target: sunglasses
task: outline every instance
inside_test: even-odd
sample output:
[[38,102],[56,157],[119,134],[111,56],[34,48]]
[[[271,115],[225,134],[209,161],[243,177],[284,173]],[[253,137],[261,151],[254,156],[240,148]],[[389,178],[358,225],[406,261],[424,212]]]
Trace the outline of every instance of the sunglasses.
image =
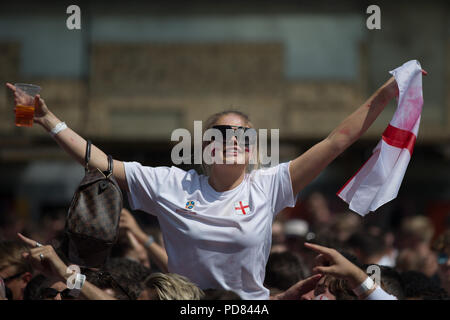
[[[252,128],[244,127],[240,126],[222,125],[216,125],[211,128],[219,130],[222,136],[224,144],[232,140],[233,137],[237,137],[238,144],[244,136],[244,143],[245,147],[249,147],[250,144],[254,144],[256,141],[256,130]],[[213,141],[215,140],[214,135],[211,140]]]
[[71,290],[67,288],[61,291],[59,291],[53,288],[45,288],[41,290],[40,298],[43,299],[53,299],[59,294],[60,294],[62,299],[74,299],[75,297],[71,295]]

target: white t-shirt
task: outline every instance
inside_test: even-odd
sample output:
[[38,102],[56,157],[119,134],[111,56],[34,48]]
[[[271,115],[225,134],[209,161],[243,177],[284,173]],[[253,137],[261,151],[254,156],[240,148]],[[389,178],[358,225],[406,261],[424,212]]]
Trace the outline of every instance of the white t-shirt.
[[237,293],[244,299],[269,299],[269,290],[264,287],[265,268],[271,248],[271,229],[273,220],[276,214],[287,206],[293,207],[295,203],[289,171],[289,163],[282,163],[269,169],[255,170],[248,174],[240,185],[229,191],[217,192],[209,185],[207,176],[197,174],[195,170],[185,171],[175,167],[147,167],[135,162],[124,162],[126,177],[130,191],[128,195],[132,209],[145,211],[158,217],[168,256],[168,270],[186,277],[203,289],[213,288],[231,290]]

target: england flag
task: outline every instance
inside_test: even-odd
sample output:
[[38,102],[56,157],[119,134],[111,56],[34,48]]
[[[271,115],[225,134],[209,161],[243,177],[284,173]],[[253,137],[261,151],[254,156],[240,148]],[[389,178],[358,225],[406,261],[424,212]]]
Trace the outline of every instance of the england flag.
[[398,106],[393,118],[383,134],[381,139],[373,151],[372,155],[356,173],[341,189],[337,194],[342,199],[349,204],[349,208],[362,216],[378,208],[396,197],[408,165],[412,155],[419,128],[423,102],[422,83],[422,71],[419,61],[411,60],[394,70],[389,72],[395,77],[399,89]]

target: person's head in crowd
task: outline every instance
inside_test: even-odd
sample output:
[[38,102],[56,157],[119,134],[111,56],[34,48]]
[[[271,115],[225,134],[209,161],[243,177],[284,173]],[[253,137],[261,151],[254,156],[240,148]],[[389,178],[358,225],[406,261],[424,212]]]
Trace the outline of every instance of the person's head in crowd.
[[434,234],[434,229],[433,225],[431,221],[428,217],[420,215],[415,216],[407,217],[401,221],[399,245],[400,249],[408,248],[421,251],[428,251],[430,247],[430,244]]
[[433,281],[421,272],[413,271],[408,271],[401,273],[402,284],[404,289],[405,299],[410,300],[448,300],[449,298],[445,290],[438,285],[435,281]]
[[[329,275],[321,278],[314,289],[306,293],[301,296],[301,300],[356,300],[357,298],[348,284],[345,280],[335,278],[335,277]],[[349,253],[344,251],[339,252],[348,260],[357,266],[362,267],[356,257]],[[325,242],[324,240],[320,245]]]
[[333,221],[329,228],[331,233],[333,233],[335,238],[342,243],[346,242],[352,234],[356,233],[361,227],[361,217],[355,213],[350,211],[348,212],[340,213],[334,216],[332,221]]
[[426,276],[431,277],[437,273],[438,269],[438,265],[437,256],[435,252],[429,251],[424,252],[419,250],[409,249],[402,249],[397,258],[396,267],[399,271],[403,272],[408,271],[416,271],[424,273]]
[[378,264],[384,255],[386,249],[383,237],[371,235],[364,231],[360,231],[350,236],[350,237],[347,241],[347,245],[352,252],[362,264]]
[[277,291],[284,291],[288,289],[293,285],[299,281],[305,279],[305,267],[300,257],[290,252],[283,252],[281,253],[272,253],[269,255],[268,262],[266,266],[266,271],[264,284],[271,292],[273,294],[275,288]]
[[381,270],[381,287],[388,293],[396,297],[400,300],[402,300],[405,298],[405,294],[401,276],[401,274],[392,267],[383,266],[379,266]]
[[379,266],[380,265],[391,267],[396,267],[396,261],[399,252],[395,244],[396,237],[391,225],[387,223],[382,225],[378,224],[371,224],[366,222],[365,229],[369,234],[373,236],[382,238],[384,242],[384,255],[378,262]]
[[333,283],[336,279],[334,277],[328,276],[323,276],[318,282],[315,287],[315,288],[304,294],[300,297],[300,300],[337,300],[335,293],[331,292],[330,284],[332,284],[332,282],[334,287],[336,285]]
[[151,270],[136,261],[125,258],[109,258],[105,265],[104,269],[110,273],[119,284],[121,284],[127,290],[128,294],[132,300],[137,300],[144,288],[143,283],[151,274]]
[[[218,174],[221,175],[233,170],[237,173],[242,171],[249,172],[259,167],[259,159],[256,141],[254,137],[256,132],[255,128],[248,115],[238,110],[227,110],[215,113],[208,117],[204,124],[204,134],[211,129],[219,130],[222,134],[222,145],[218,145],[219,142],[214,139],[210,142],[205,140],[202,145],[202,150],[203,154],[210,158],[210,164],[204,161],[201,167],[205,176],[213,177]],[[246,135],[245,141],[245,145],[237,145],[241,143],[235,135],[231,140],[227,142],[227,135],[226,130],[238,128],[243,129],[242,133]],[[237,154],[230,155],[226,150],[234,145],[237,146]],[[222,152],[217,153],[216,150],[221,150]]]
[[204,296],[199,300],[242,300],[242,299],[238,294],[233,291],[221,289],[205,289],[207,290],[203,290]]
[[321,229],[327,226],[331,223],[332,217],[331,211],[330,211],[327,200],[323,194],[319,192],[314,192],[306,199],[306,207],[307,211],[308,221],[311,225],[312,231],[316,231],[316,229]]
[[146,289],[144,294],[139,298],[143,300],[200,300],[204,295],[203,291],[200,288],[185,277],[177,274],[169,273],[153,273],[144,282]]
[[115,298],[119,300],[133,300],[133,296],[128,287],[122,283],[116,280],[113,275],[109,272],[104,270],[100,270],[87,268],[82,268],[81,273],[86,276],[86,280],[106,293]]
[[15,300],[22,300],[25,287],[32,277],[33,269],[26,259],[22,258],[22,254],[29,251],[27,246],[20,242],[16,241],[0,241],[0,277],[3,279],[8,299]]
[[388,293],[396,297],[400,300],[402,300],[405,298],[405,294],[402,281],[401,275],[398,271],[391,267],[373,264],[366,264],[361,267],[367,272],[370,277],[374,269],[377,268],[379,269],[380,283],[382,289]]
[[50,279],[41,274],[37,274],[39,275],[34,276],[31,280],[27,285],[24,292],[24,300],[71,300],[77,297],[73,296],[71,291],[64,282]]
[[126,258],[140,263],[146,267],[150,268],[151,267],[147,252],[144,246],[138,242],[134,235],[125,229],[119,229],[119,235],[117,241],[114,245],[111,251],[111,258]]
[[442,286],[447,292],[450,296],[450,229],[447,229],[444,233],[440,235],[433,245],[433,250],[437,253],[438,259],[438,275]]
[[309,223],[302,219],[292,219],[285,221],[283,227],[285,242],[288,251],[292,252],[301,253],[304,249],[303,245],[305,241],[311,241],[315,237],[314,233],[310,232]]
[[[343,279],[333,278],[335,277],[330,277],[330,279],[328,285],[328,290],[335,298],[335,300],[356,300],[358,299],[356,295],[350,287],[348,283],[348,282]],[[320,299],[320,297],[316,299]]]

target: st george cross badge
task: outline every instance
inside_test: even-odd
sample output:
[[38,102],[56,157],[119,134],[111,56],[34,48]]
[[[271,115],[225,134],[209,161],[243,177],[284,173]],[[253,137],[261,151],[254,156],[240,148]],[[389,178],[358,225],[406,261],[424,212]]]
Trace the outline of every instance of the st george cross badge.
[[244,201],[238,201],[240,202],[235,202],[234,207],[236,215],[237,214],[242,215],[246,215],[250,213],[250,206],[249,208],[248,202]]

